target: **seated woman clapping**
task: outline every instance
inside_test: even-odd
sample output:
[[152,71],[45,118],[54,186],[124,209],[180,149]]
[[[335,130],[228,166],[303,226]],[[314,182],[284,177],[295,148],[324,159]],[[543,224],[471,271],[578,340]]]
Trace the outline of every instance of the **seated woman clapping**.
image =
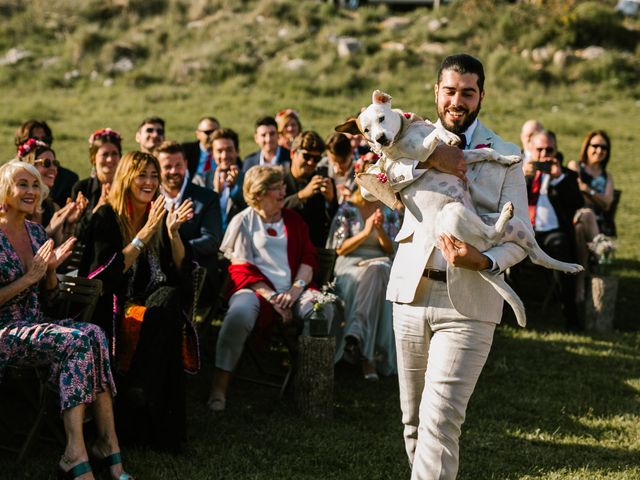
[[[27,220],[27,217],[38,213],[43,199],[49,192],[36,168],[30,164],[14,160],[0,167],[0,250],[0,375],[7,364],[22,366],[50,366],[49,384],[59,391],[62,415],[67,441],[64,454],[59,463],[59,476],[65,478],[94,479],[88,462],[89,454],[110,464],[111,478],[132,478],[123,472],[118,441],[113,423],[112,398],[116,391],[111,371],[107,340],[102,330],[96,325],[76,322],[71,319],[55,320],[45,317],[41,309],[41,298],[57,291],[56,269],[71,253],[75,239],[71,238],[55,250],[41,225]],[[84,443],[82,429],[86,405],[92,405],[98,432],[98,439],[89,453]]]
[[392,241],[400,226],[398,211],[389,209],[380,202],[371,202],[364,200],[358,187],[348,201],[344,202],[334,217],[326,247],[336,249],[338,256],[335,268],[337,293],[343,299],[345,308],[344,338],[337,342],[336,357],[338,361],[344,354],[347,360],[362,362],[363,376],[368,380],[377,380],[379,372],[385,375],[395,374],[397,370],[394,338],[392,324],[392,306],[385,298],[394,247]]
[[[190,250],[180,238],[179,227],[193,215],[190,199],[167,212],[163,195],[158,196],[160,168],[158,161],[153,155],[141,152],[128,152],[119,162],[109,190],[108,201],[94,212],[85,235],[86,246],[79,270],[82,275],[103,280],[103,293],[96,308],[95,321],[109,332],[115,354],[118,385],[123,394],[116,405],[121,436],[136,442],[148,443],[162,450],[179,451],[185,436],[185,383],[183,366],[190,371],[197,371],[199,364],[195,333],[185,314],[192,297],[192,266]],[[183,340],[188,353],[183,364]]]
[[[304,319],[310,312],[319,292],[308,287],[312,280],[314,270],[317,266],[317,253],[310,239],[307,225],[295,211],[283,208],[286,191],[283,172],[279,167],[255,166],[246,172],[243,188],[244,197],[249,206],[233,218],[224,236],[221,249],[230,260],[230,292],[229,307],[218,336],[214,377],[208,404],[211,411],[220,412],[225,409],[227,389],[231,375],[242,353],[245,341],[255,327],[259,336],[266,336],[279,316],[285,324]],[[330,330],[333,317],[332,305],[326,305],[325,310]]]

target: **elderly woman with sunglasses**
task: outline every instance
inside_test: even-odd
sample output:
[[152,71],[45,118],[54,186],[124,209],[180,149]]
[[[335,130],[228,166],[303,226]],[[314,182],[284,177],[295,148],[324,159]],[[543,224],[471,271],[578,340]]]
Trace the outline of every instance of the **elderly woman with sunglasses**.
[[[579,173],[578,183],[584,199],[585,207],[577,211],[574,220],[578,260],[581,265],[588,267],[589,250],[588,245],[598,233],[613,235],[615,230],[612,220],[607,214],[613,201],[614,195],[614,186],[613,175],[606,171],[611,152],[611,140],[604,130],[593,130],[588,132],[583,141],[578,161],[570,161],[567,167]],[[583,272],[578,274],[577,281],[576,299],[579,303],[584,300],[584,294],[586,274]]]
[[[229,307],[218,336],[214,376],[208,406],[212,412],[223,412],[226,406],[226,395],[231,375],[241,356],[246,339],[255,327],[257,338],[266,340],[278,316],[285,324],[304,319],[312,310],[314,299],[318,299],[319,291],[307,288],[312,281],[313,272],[317,265],[317,253],[311,242],[306,224],[295,211],[284,208],[285,188],[281,167],[255,166],[246,172],[243,188],[244,198],[250,206],[232,218],[220,248],[231,262],[229,269]],[[328,334],[333,318],[333,307],[327,304]]]
[[[55,299],[57,288],[56,268],[72,251],[74,239],[70,239],[56,250],[41,225],[26,219],[36,213],[49,191],[40,174],[33,165],[15,160],[0,167],[0,203],[4,206],[0,212],[0,375],[7,364],[22,366],[49,366],[49,384],[59,391],[60,405],[67,441],[64,453],[58,465],[58,478],[93,479],[88,455],[96,458],[110,472],[110,478],[125,480],[131,477],[123,472],[118,443],[113,420],[112,397],[116,392],[111,370],[107,342],[103,331],[96,325],[78,322],[72,319],[56,320],[46,317],[41,308],[41,301],[48,303]],[[98,434],[97,440],[88,452],[83,437],[83,421],[87,405],[92,407]]]
[[[82,194],[78,194],[75,201],[70,201],[61,208],[49,194],[43,201],[41,211],[34,213],[33,220],[43,225],[50,238],[58,245],[71,236],[75,227],[87,205],[87,200]],[[40,174],[44,185],[50,190],[54,185],[60,163],[56,158],[55,151],[47,144],[34,138],[30,138],[18,146],[17,159],[34,165]]]

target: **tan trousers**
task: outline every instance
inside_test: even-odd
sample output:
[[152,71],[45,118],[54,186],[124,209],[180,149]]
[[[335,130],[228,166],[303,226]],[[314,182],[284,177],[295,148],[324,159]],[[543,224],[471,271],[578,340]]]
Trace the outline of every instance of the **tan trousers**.
[[423,278],[419,285],[415,300],[412,304],[394,304],[394,328],[398,358],[398,372],[405,446],[412,468],[411,480],[441,480],[456,479],[459,461],[459,438],[468,402],[490,351],[496,324],[469,319],[453,309],[448,296],[446,284]]

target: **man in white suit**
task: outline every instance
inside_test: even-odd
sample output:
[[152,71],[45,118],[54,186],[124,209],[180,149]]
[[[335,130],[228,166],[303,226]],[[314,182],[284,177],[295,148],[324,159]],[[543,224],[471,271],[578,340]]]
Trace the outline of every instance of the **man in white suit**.
[[[408,218],[396,239],[399,243],[388,286],[387,299],[394,302],[394,326],[397,348],[401,407],[403,416],[405,445],[412,468],[412,479],[455,479],[458,469],[459,437],[468,402],[489,353],[495,328],[501,319],[503,299],[479,274],[478,270],[487,270],[499,275],[507,268],[521,261],[527,255],[517,244],[507,243],[482,252],[451,236],[441,236],[437,245],[425,239],[420,230],[430,219]],[[461,136],[464,148],[490,147],[505,155],[519,154],[519,148],[503,140],[477,120],[484,94],[484,72],[481,62],[467,54],[448,56],[440,67],[435,93],[439,121],[448,130]],[[526,190],[522,167],[518,164],[506,168],[491,161],[475,164],[467,169],[461,151],[455,147],[441,146],[423,163],[416,162],[412,168],[391,180],[396,191],[407,186],[428,168],[435,168],[467,178],[472,199],[480,214],[498,212],[507,201],[513,202],[515,213],[528,224]]]

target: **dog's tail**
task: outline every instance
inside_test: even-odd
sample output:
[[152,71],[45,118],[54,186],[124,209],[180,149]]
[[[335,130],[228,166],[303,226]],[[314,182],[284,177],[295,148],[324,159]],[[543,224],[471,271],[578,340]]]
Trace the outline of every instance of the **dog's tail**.
[[512,308],[515,314],[518,325],[522,327],[526,327],[526,314],[524,305],[522,301],[511,287],[506,282],[501,276],[496,275],[483,271],[479,271],[481,277],[492,285],[496,290]]
[[533,263],[547,268],[561,271],[565,273],[574,274],[581,272],[585,269],[579,264],[565,262],[555,259],[542,250],[542,248],[535,241],[529,252],[529,257]]

